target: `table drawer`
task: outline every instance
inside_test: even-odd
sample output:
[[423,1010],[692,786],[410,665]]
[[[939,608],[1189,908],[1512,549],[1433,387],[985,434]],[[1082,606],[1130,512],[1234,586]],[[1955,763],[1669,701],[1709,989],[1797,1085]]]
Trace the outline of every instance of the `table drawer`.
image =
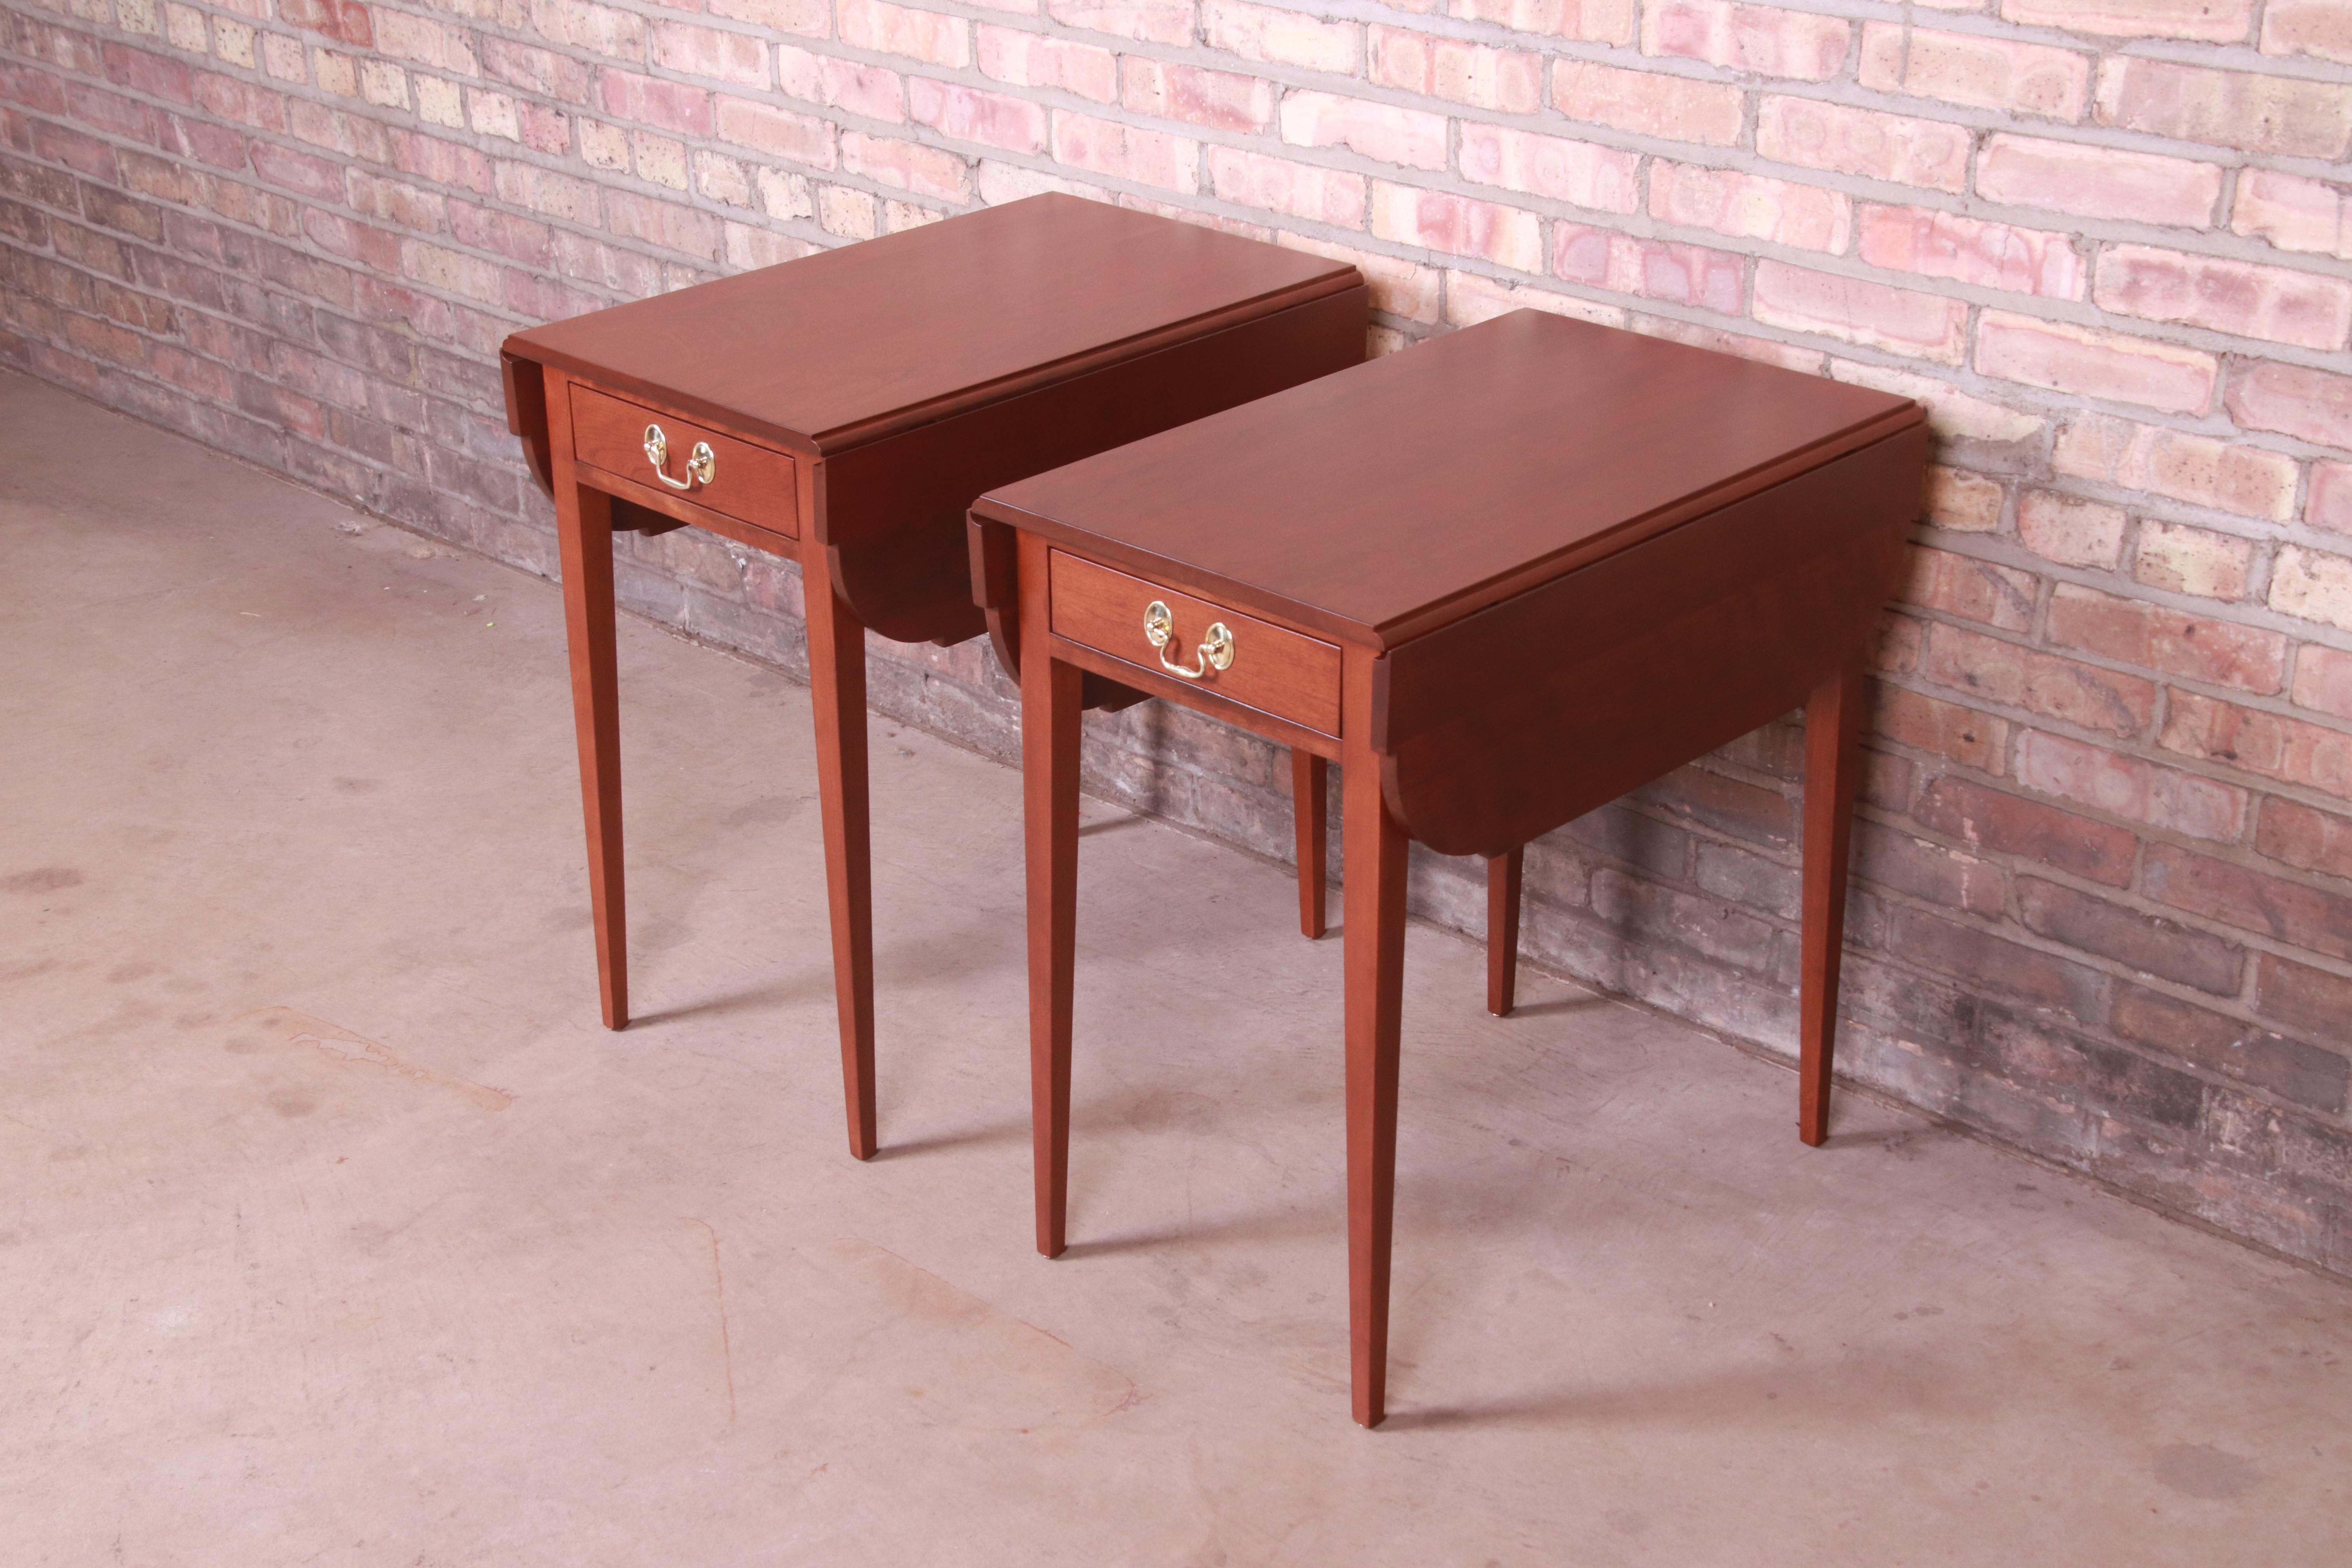
[[[1341,655],[1338,647],[1150,582],[1056,551],[1050,553],[1051,627],[1061,637],[1322,733],[1336,736],[1339,729]],[[1219,624],[1229,632],[1230,661],[1221,669],[1202,650],[1213,626]],[[1163,647],[1155,647],[1146,628],[1152,605],[1166,606],[1169,635]]]
[[[692,504],[774,532],[797,537],[797,500],[793,458],[576,383],[572,394],[574,455],[579,462]],[[649,433],[657,429],[663,437],[665,463],[657,469],[648,451]],[[711,458],[706,472],[697,472],[693,466],[698,446],[708,446]]]

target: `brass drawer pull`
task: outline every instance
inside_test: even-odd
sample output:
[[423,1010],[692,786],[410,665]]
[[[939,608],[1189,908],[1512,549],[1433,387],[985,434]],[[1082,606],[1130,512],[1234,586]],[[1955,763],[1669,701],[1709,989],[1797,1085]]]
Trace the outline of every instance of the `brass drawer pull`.
[[687,480],[673,479],[666,471],[668,445],[667,435],[657,424],[650,424],[646,427],[643,448],[657,477],[666,486],[679,490],[690,490],[698,483],[707,487],[715,477],[715,453],[708,442],[696,442],[686,462]]
[[1233,633],[1223,622],[1212,623],[1197,650],[1199,666],[1189,668],[1170,660],[1165,648],[1174,634],[1172,614],[1163,602],[1154,600],[1147,608],[1144,623],[1145,637],[1159,652],[1160,662],[1165,670],[1186,679],[1199,679],[1213,668],[1221,671],[1232,667],[1236,653]]

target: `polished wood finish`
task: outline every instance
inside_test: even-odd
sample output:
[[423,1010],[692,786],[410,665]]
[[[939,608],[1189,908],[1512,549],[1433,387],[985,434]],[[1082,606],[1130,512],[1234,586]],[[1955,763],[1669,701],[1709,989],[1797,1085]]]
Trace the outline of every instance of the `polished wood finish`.
[[1291,752],[1295,835],[1302,934],[1311,940],[1320,939],[1327,931],[1328,847],[1328,761],[1309,752],[1295,749]]
[[[501,349],[509,420],[538,482],[554,496],[562,527],[605,1022],[626,1024],[615,682],[612,677],[612,532],[694,525],[802,563],[849,1140],[860,1159],[877,1148],[870,850],[866,747],[865,635],[953,644],[991,625],[972,594],[962,513],[982,490],[1360,363],[1367,329],[1367,289],[1351,266],[1108,205],[1048,195],[514,334]],[[652,473],[641,446],[648,422],[667,433],[671,477],[682,479],[694,442],[709,441],[718,458],[712,482],[680,492]],[[1098,672],[1079,681],[1081,700],[1108,708],[1141,696]]]
[[1860,737],[1864,689],[1862,661],[1856,657],[1839,667],[1812,692],[1806,705],[1800,1042],[1800,1139],[1817,1147],[1827,1139],[1838,991],[1842,966],[1852,810],[1860,773]]
[[[1826,1108],[1843,879],[1862,651],[1896,581],[1925,465],[1925,414],[1909,401],[1618,331],[1523,311],[992,493],[971,508],[981,600],[1017,608],[1028,815],[1039,1245],[1053,1253],[1066,1239],[1076,752],[1065,731],[1087,672],[1217,715],[1293,749],[1305,929],[1318,928],[1304,883],[1320,763],[1342,767],[1349,1283],[1354,1413],[1367,1426],[1384,1414],[1405,887],[1409,843],[1489,859],[1490,1007],[1512,1009],[1525,844],[1810,699],[1804,919],[1805,1134],[1818,1133]],[[1186,643],[1202,609],[1339,647],[1338,725],[1318,730],[1234,689],[1132,662],[1149,595],[1175,606]]]
[[[574,385],[572,399],[574,457],[583,465],[637,489],[656,489],[656,499],[738,520],[790,540],[798,534],[795,484],[793,458],[638,403],[618,398],[586,385]],[[709,443],[714,454],[711,481],[680,492],[663,487],[644,449],[647,426],[658,426],[667,439],[669,478],[688,480],[687,463],[697,443]]]
[[[1339,732],[1340,656],[1338,647],[1183,593],[1055,552],[1048,563],[1055,584],[1051,604],[1054,633],[1146,670],[1172,662],[1185,668],[1198,668],[1201,689],[1329,735]],[[1232,634],[1233,662],[1223,670],[1208,666],[1197,652],[1212,625],[1225,625]],[[1155,649],[1144,632],[1147,606],[1161,602],[1172,612],[1173,631],[1166,648]]]
[[1487,858],[1487,1008],[1494,1016],[1507,1016],[1514,1011],[1525,848],[1517,847],[1504,855]]

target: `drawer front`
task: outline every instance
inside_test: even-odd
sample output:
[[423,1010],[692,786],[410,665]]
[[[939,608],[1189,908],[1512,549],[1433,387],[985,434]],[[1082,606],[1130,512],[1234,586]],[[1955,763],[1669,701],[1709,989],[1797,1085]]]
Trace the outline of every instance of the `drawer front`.
[[[797,498],[793,458],[706,428],[584,385],[573,384],[572,398],[575,458],[580,462],[696,506],[782,534],[797,537]],[[658,427],[666,440],[666,461],[657,471],[647,452],[648,427]],[[698,444],[708,444],[711,456],[707,480],[691,468]]]
[[[1338,647],[1231,609],[1056,551],[1050,552],[1051,626],[1055,634],[1070,641],[1325,734],[1337,736],[1339,727],[1341,655]],[[1202,652],[1211,628],[1221,623],[1229,632],[1232,658],[1219,669]],[[1155,602],[1168,607],[1171,632],[1163,647],[1155,647],[1147,634],[1148,611]],[[1171,671],[1170,666],[1202,672],[1192,680]]]

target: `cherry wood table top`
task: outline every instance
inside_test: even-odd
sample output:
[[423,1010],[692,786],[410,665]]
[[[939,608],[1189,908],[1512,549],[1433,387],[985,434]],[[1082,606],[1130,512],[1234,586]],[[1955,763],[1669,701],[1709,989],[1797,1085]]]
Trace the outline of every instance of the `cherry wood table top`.
[[974,515],[1084,547],[1091,557],[1377,649],[1395,645],[1924,421],[1911,400],[1716,353],[1529,310],[1516,312],[995,490],[975,504]]
[[1155,341],[1198,338],[1226,316],[1238,320],[1361,286],[1352,266],[1073,196],[1052,193],[516,333],[506,342],[507,357],[554,367],[808,455],[824,456],[1146,353]]

